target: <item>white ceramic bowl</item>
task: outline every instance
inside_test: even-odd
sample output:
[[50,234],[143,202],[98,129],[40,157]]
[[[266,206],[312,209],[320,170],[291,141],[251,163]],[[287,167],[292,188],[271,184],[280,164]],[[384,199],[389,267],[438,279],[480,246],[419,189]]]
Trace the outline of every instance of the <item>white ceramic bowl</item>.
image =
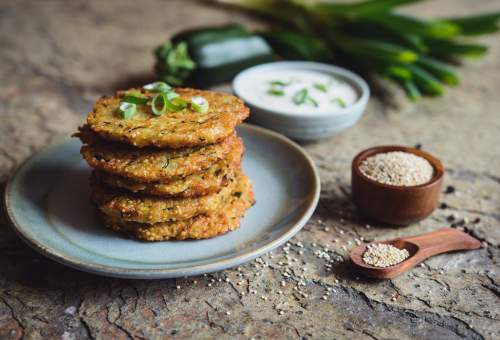
[[[285,62],[274,62],[251,67],[238,74],[233,81],[233,91],[238,96],[250,107],[251,111],[250,121],[277,131],[297,140],[311,141],[334,135],[354,125],[361,117],[369,100],[370,92],[368,85],[361,77],[346,69],[322,63],[295,61],[287,61]],[[280,70],[289,70],[312,70],[340,78],[352,85],[358,93],[358,100],[351,105],[331,111],[319,111],[314,113],[292,114],[262,105],[252,100],[252,96],[246,93],[244,85],[259,73]]]

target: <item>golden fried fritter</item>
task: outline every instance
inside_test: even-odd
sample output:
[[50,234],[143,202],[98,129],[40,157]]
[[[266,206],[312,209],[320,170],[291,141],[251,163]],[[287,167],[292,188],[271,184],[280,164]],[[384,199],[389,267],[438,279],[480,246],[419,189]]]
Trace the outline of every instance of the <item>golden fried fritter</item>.
[[[101,137],[109,140],[127,143],[137,147],[155,146],[165,148],[178,148],[198,146],[216,143],[233,134],[236,125],[242,122],[249,114],[249,110],[240,99],[231,94],[185,88],[179,88],[175,91],[185,100],[189,102],[193,96],[202,96],[209,102],[209,110],[205,113],[200,113],[188,108],[175,112],[168,112],[159,116],[154,115],[148,105],[137,105],[137,113],[131,119],[123,119],[118,111],[120,102],[126,91],[120,91],[111,97],[104,97],[98,100],[93,109],[89,114],[87,120],[89,127]],[[134,89],[140,91],[151,98],[154,94],[142,89]]]
[[197,147],[175,150],[170,149],[146,148],[141,149],[118,143],[99,143],[84,145],[81,149],[81,153],[89,165],[93,168],[136,181],[145,182],[169,181],[178,178],[183,177],[206,170],[217,162],[231,158],[236,158],[243,153],[243,143],[239,137],[232,135],[219,143],[201,147]]
[[235,174],[240,165],[240,161],[235,161],[229,164],[225,161],[220,161],[208,169],[199,173],[191,174],[186,177],[167,182],[141,182],[133,181],[123,177],[109,174],[101,171],[95,171],[94,176],[100,181],[110,186],[125,189],[135,193],[154,195],[164,197],[182,197],[186,198],[193,197],[197,197],[219,192],[225,186],[235,177]]
[[119,218],[101,213],[101,216],[106,226],[116,231],[124,232],[136,238],[149,241],[159,241],[171,239],[203,239],[212,237],[237,229],[240,224],[240,220],[243,216],[248,208],[254,203],[254,198],[250,182],[245,176],[242,176],[235,189],[226,201],[223,209],[208,215],[199,215],[187,220],[172,222],[166,222],[150,224],[146,224],[124,221]]
[[143,223],[154,223],[175,220],[184,220],[200,214],[209,214],[221,209],[224,203],[235,189],[242,175],[240,172],[232,182],[217,193],[195,198],[162,198],[158,197],[133,194],[124,191],[120,191],[94,181],[91,181],[92,192],[91,196],[92,200],[102,212],[108,215],[118,217],[126,221],[133,221]]

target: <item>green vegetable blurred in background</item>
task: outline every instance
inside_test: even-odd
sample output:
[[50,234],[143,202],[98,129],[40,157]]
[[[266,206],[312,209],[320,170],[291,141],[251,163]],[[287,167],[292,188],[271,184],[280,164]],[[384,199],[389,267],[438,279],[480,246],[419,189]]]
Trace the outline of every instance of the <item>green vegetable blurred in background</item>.
[[487,51],[487,47],[469,41],[475,36],[494,33],[499,30],[500,13],[491,13],[466,17],[425,20],[395,11],[401,6],[424,0],[315,1],[299,0],[215,0],[220,4],[233,6],[256,14],[269,20],[272,28],[263,32],[251,32],[238,25],[204,28],[179,33],[155,51],[157,59],[156,69],[160,78],[175,85],[192,84],[205,87],[229,80],[237,73],[247,67],[277,59],[318,61],[332,63],[343,62],[351,65],[365,74],[376,73],[388,78],[402,86],[410,99],[415,100],[424,95],[438,96],[444,92],[444,85],[459,85],[459,77],[456,70],[462,58],[475,58],[483,56]]

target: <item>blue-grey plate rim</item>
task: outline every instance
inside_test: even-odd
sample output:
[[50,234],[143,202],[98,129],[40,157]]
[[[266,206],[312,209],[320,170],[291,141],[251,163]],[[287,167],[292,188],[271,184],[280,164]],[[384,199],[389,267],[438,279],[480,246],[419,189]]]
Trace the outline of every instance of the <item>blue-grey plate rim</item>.
[[11,195],[16,177],[21,169],[35,162],[35,158],[43,153],[47,153],[56,148],[68,140],[65,136],[53,143],[42,148],[28,158],[13,171],[8,180],[5,188],[4,201],[7,219],[17,235],[33,249],[43,255],[57,262],[79,270],[94,274],[112,277],[135,279],[152,279],[171,278],[191,276],[214,272],[237,266],[252,260],[282,245],[300,231],[314,213],[320,197],[320,178],[314,162],[310,156],[297,144],[281,134],[268,129],[249,124],[241,124],[239,128],[252,130],[276,139],[289,146],[306,161],[313,178],[313,194],[306,210],[298,220],[290,226],[288,231],[261,247],[236,256],[207,264],[177,269],[156,268],[152,269],[138,269],[122,268],[81,261],[58,251],[41,243],[26,232],[23,226],[18,223],[12,210]]

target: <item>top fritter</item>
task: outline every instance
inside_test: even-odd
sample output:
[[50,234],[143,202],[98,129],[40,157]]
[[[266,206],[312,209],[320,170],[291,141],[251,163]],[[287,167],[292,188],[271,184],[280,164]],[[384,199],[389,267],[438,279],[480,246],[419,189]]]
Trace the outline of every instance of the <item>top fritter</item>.
[[185,88],[180,88],[166,92],[158,91],[152,86],[143,88],[117,92],[113,97],[103,97],[97,101],[87,120],[89,127],[103,138],[110,140],[123,142],[138,147],[154,146],[166,148],[177,148],[198,146],[216,143],[233,134],[236,125],[242,122],[249,114],[249,110],[240,99],[229,94]]

